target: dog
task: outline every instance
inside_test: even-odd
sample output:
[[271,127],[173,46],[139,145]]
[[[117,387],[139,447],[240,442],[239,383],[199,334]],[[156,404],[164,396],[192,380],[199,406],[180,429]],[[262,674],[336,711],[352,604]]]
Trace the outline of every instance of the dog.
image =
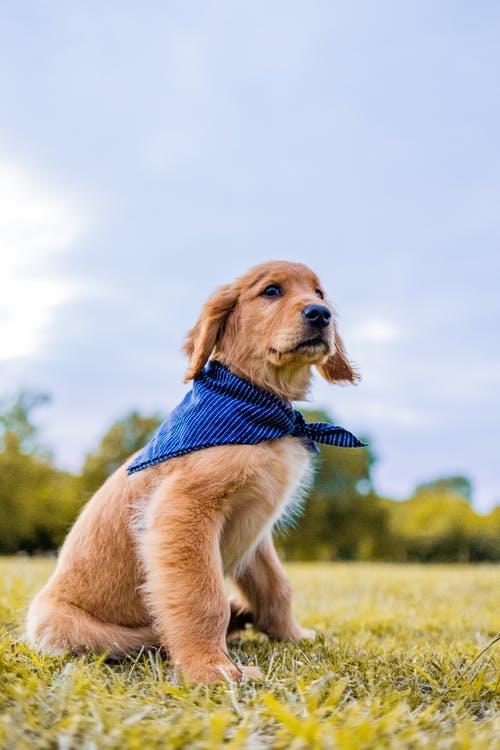
[[[164,648],[187,681],[209,684],[224,679],[237,682],[244,678],[261,679],[259,669],[234,663],[227,652],[227,635],[247,622],[273,639],[296,641],[315,637],[315,632],[300,627],[291,613],[291,588],[273,545],[272,529],[278,519],[291,510],[293,500],[311,472],[311,452],[302,435],[290,434],[246,444],[232,443],[202,445],[164,460],[149,460],[141,470],[130,473],[126,469],[138,454],[113,473],[85,506],[61,547],[55,572],[29,606],[26,628],[30,645],[47,653],[92,651],[116,655],[130,653],[145,647]],[[186,382],[202,377],[208,361],[216,361],[219,371],[254,390],[288,417],[294,413],[289,403],[307,396],[313,365],[328,382],[356,383],[359,375],[347,357],[332,307],[317,276],[303,264],[274,261],[256,266],[235,281],[219,288],[207,301],[183,348],[189,360]],[[225,576],[233,580],[238,594],[229,600],[224,585]]]

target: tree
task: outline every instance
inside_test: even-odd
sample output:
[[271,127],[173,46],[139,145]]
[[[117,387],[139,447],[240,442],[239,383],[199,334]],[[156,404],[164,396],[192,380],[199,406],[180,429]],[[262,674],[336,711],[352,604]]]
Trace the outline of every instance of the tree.
[[78,505],[78,486],[75,477],[54,467],[50,459],[50,452],[38,444],[38,429],[32,420],[31,413],[35,408],[49,400],[47,394],[21,392],[15,399],[3,399],[3,410],[0,414],[1,440],[0,463],[0,553],[11,553],[22,549],[29,552],[53,549],[61,542],[69,525],[73,519]]
[[393,551],[392,558],[419,561],[459,561],[463,562],[500,559],[500,538],[495,525],[495,511],[488,516],[481,516],[475,513],[472,507],[461,495],[431,490],[418,490],[412,498],[403,502],[385,500],[390,522],[389,526],[393,543]]
[[5,397],[0,402],[0,447],[5,447],[6,434],[11,433],[17,437],[20,452],[28,454],[35,454],[45,456],[50,455],[49,451],[38,444],[38,427],[32,420],[32,412],[40,406],[50,402],[50,397],[47,393],[23,390],[14,397]]
[[468,503],[472,503],[472,493],[473,489],[471,480],[467,477],[460,475],[444,477],[417,485],[416,490],[416,494],[426,493],[447,494],[462,496]]

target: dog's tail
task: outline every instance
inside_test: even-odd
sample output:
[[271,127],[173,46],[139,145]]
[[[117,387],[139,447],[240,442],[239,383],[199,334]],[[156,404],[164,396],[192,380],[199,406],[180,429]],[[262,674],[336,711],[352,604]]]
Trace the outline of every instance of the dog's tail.
[[160,645],[152,626],[128,627],[100,621],[84,610],[73,604],[51,598],[42,591],[32,602],[28,612],[26,624],[26,633],[28,641],[32,647],[48,654],[52,654],[70,651],[76,654],[82,654],[88,650],[98,653],[108,653],[114,656],[138,651],[141,647],[150,648]]

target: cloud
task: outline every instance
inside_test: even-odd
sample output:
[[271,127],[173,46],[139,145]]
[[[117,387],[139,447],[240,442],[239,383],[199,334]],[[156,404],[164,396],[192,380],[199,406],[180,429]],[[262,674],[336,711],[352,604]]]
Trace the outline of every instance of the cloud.
[[376,425],[380,425],[409,427],[430,426],[435,421],[435,417],[419,405],[414,406],[409,404],[379,400],[366,400],[351,409],[353,416],[359,420],[364,419],[370,424]]
[[0,157],[0,251],[2,266],[0,278],[0,361],[29,355],[37,349],[55,308],[67,299],[74,288],[69,282],[50,272],[50,263],[57,254],[67,251],[80,236],[83,230],[84,222],[81,213],[71,201],[23,166]]
[[357,343],[391,343],[401,338],[401,332],[398,326],[392,322],[380,316],[370,316],[358,323],[349,334],[350,339]]

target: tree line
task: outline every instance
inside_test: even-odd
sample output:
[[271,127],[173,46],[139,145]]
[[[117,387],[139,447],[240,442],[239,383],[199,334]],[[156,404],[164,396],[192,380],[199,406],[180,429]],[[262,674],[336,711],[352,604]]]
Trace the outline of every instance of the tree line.
[[[372,472],[375,459],[371,448],[352,450],[321,446],[314,482],[306,497],[300,519],[292,519],[277,536],[277,543],[283,556],[289,560],[321,560],[460,561],[500,561],[500,505],[484,517],[473,510],[471,482],[464,476],[442,477],[418,486],[407,501],[397,501],[378,496],[373,485]],[[57,468],[50,452],[39,440],[39,431],[33,418],[37,409],[49,401],[45,394],[23,392],[13,398],[0,401],[0,554],[49,552],[58,549],[79,511],[105,479],[152,436],[164,417],[158,414],[142,415],[134,410],[110,426],[93,452],[87,455],[79,472],[71,473]],[[329,415],[319,411],[307,411],[306,419],[333,421]]]

